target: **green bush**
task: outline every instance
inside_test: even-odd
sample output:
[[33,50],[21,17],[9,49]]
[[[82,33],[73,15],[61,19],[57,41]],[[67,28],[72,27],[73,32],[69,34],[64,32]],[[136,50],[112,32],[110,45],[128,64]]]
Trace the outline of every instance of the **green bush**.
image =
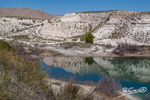
[[40,24],[43,26],[44,26],[44,23]]
[[0,49],[3,50],[10,50],[11,48],[11,47],[7,42],[0,40]]
[[6,22],[6,19],[2,20],[5,22]]
[[93,44],[94,37],[92,33],[90,32],[89,32],[85,34],[85,41],[86,43],[90,43]]

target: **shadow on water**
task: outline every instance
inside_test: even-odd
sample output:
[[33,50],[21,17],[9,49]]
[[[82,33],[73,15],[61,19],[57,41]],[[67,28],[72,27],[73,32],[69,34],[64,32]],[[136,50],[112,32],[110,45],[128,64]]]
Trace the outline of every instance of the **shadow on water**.
[[150,60],[148,59],[127,58],[115,58],[111,59],[93,58],[89,58],[69,57],[65,57],[67,58],[61,57],[46,57],[45,59],[44,57],[44,62],[41,62],[41,70],[46,71],[52,78],[56,79],[70,81],[68,80],[72,79],[76,82],[82,84],[96,84],[104,75],[108,75],[113,77],[115,79],[121,83],[122,87],[128,87],[126,88],[134,87],[134,89],[138,89],[141,87],[147,87],[147,92],[143,94],[137,94],[135,95],[141,98],[144,98],[145,94],[149,92],[150,92],[150,77],[149,79],[150,73]]

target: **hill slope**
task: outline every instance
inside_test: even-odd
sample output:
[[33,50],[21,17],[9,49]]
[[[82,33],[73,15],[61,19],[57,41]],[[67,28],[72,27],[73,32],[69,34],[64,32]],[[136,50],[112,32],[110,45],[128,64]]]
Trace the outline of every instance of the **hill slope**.
[[51,15],[47,13],[43,12],[39,10],[30,9],[26,8],[0,8],[0,17],[6,17],[10,16],[23,17],[28,18],[43,19],[51,19],[57,16],[58,15]]
[[[95,36],[94,43],[97,44],[110,44],[115,45],[118,43],[123,42],[127,42],[142,45],[150,45],[150,12],[142,12],[122,11],[104,11],[102,12],[90,12],[74,13],[70,13],[66,14],[63,16],[56,17],[52,19],[41,21],[43,20],[29,19],[23,19],[23,20],[16,18],[10,18],[6,17],[0,18],[0,34],[1,36],[10,37],[10,38],[15,35],[28,35],[30,38],[38,41],[42,39],[47,40],[47,39],[52,40],[61,40],[70,41],[74,40],[78,42],[80,42],[81,38],[86,33],[92,30],[92,34]],[[37,14],[32,14],[35,15]]]

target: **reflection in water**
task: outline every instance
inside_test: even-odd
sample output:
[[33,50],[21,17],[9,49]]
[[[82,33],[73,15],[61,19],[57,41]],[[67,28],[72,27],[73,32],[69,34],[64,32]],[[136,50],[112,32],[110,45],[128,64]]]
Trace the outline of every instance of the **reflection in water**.
[[92,57],[90,58],[85,58],[85,63],[88,63],[88,65],[91,65],[95,63],[95,61]]
[[44,57],[44,62],[49,66],[57,67],[61,67],[61,68],[65,69],[65,71],[73,73],[84,74],[109,75],[117,79],[122,80],[128,80],[132,81],[141,82],[150,83],[150,77],[149,79],[150,73],[150,61],[149,59],[145,59],[127,58],[115,58],[111,59],[95,58],[89,58],[71,57],[46,57],[45,59]]
[[[96,83],[104,76],[102,75],[107,75],[111,76],[117,80],[121,83],[122,87],[128,87],[126,88],[134,87],[134,89],[138,89],[142,87],[147,87],[148,91],[145,93],[141,94],[141,93],[135,95],[138,96],[140,98],[144,99],[145,95],[149,92],[150,94],[150,77],[149,79],[150,73],[150,61],[149,59],[145,59],[127,58],[116,58],[110,59],[94,58],[90,58],[70,57],[46,57],[45,59],[44,57],[44,62],[41,63],[41,70],[43,70],[47,72],[53,78],[63,80],[67,80],[65,81],[72,79],[76,81],[74,82],[84,83],[87,81],[91,81],[95,83]],[[54,67],[49,67],[49,66],[53,66]]]

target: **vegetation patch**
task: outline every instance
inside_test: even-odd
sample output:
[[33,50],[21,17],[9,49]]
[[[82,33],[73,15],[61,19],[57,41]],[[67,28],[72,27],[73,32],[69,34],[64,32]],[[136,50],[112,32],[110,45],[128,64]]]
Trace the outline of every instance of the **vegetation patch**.
[[95,38],[91,32],[89,32],[85,34],[85,42],[87,43],[91,43],[92,45],[94,41],[94,37]]
[[79,39],[77,38],[73,38],[72,41],[77,41]]
[[79,43],[73,42],[65,42],[67,43],[63,43],[62,45],[68,48],[71,48],[77,45]]
[[95,91],[98,93],[101,93],[106,95],[107,96],[111,97],[115,97],[119,95],[118,92],[121,87],[119,83],[116,83],[114,79],[108,76],[106,76],[102,79],[101,79],[94,90]]
[[88,65],[91,65],[95,63],[94,59],[91,57],[92,58],[88,57],[86,58],[85,59],[85,63],[88,63]]
[[11,50],[11,46],[9,45],[10,44],[4,41],[0,40],[0,50]]
[[129,28],[127,24],[123,23],[123,25],[122,26],[118,26],[119,28],[114,31],[111,35],[110,37],[109,35],[109,38],[114,39],[119,39],[127,35],[128,34]]
[[140,46],[134,45],[123,43],[122,43],[118,45],[117,48],[116,47],[113,51],[113,53],[118,54],[122,56],[126,53],[135,53],[139,51],[140,50]]
[[0,43],[5,44],[5,46],[3,47],[2,45],[2,48],[6,48],[4,49],[0,49],[0,68],[3,70],[0,70],[0,73],[2,73],[0,77],[0,99],[3,100],[13,100],[11,99],[20,100],[29,100],[29,98],[35,100],[36,96],[37,96],[36,94],[37,92],[39,96],[37,97],[44,99],[44,98],[48,98],[51,94],[51,92],[46,84],[47,84],[45,80],[45,75],[44,73],[40,71],[40,67],[36,64],[35,66],[34,62],[25,60],[20,57],[12,50],[10,50],[11,47],[5,41],[1,41]]
[[15,39],[20,39],[29,40],[31,39],[27,36],[29,35],[17,35],[13,36]]
[[6,22],[6,19],[3,19],[4,22]]

